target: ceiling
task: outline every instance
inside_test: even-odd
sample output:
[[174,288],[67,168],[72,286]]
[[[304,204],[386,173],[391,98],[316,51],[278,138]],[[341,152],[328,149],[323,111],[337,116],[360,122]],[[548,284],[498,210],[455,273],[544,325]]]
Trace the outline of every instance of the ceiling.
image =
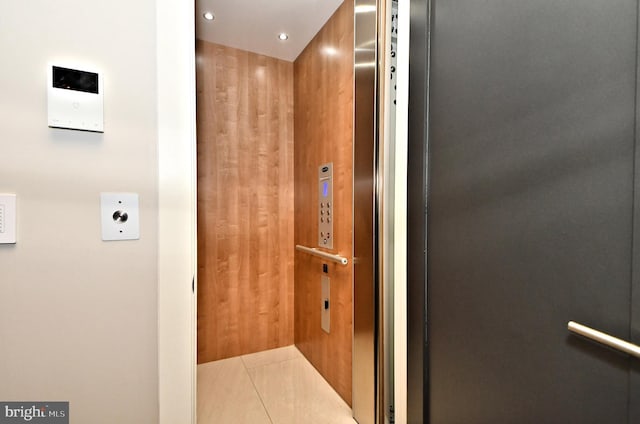
[[[295,60],[309,42],[344,0],[196,0],[196,38],[289,61]],[[202,16],[208,10],[215,15],[214,21],[206,21]],[[289,35],[288,41],[280,41],[277,35],[284,32]]]

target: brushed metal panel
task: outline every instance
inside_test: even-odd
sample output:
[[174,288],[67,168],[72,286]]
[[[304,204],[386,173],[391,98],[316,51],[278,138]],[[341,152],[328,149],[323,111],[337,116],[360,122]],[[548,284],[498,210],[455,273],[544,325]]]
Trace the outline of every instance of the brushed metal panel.
[[408,125],[407,204],[407,366],[407,419],[409,424],[422,424],[426,422],[425,410],[428,406],[426,386],[428,379],[427,349],[426,344],[426,237],[427,233],[426,224],[428,128],[428,88],[430,0],[410,0],[410,48]]
[[377,233],[375,199],[376,182],[375,165],[377,125],[376,121],[377,37],[377,5],[375,0],[355,0],[355,46],[354,163],[354,298],[353,341],[353,417],[361,424],[376,424],[376,336],[377,250],[376,241]]
[[[632,271],[631,310],[630,341],[636,344],[640,344],[640,195],[636,194],[634,198],[633,221]],[[640,361],[636,360],[631,362],[629,405],[629,423],[633,423],[640,422],[640,402],[636,400],[640,399]],[[640,186],[640,149],[638,149],[638,138],[640,134],[640,111],[636,100],[635,127],[635,147],[634,188],[636,192]],[[636,87],[636,99],[640,97],[640,85],[637,72]],[[640,55],[636,53],[636,69],[640,69]],[[636,46],[640,46],[640,31],[636,42]],[[640,9],[637,21],[640,22]]]
[[428,241],[427,257],[428,267],[429,423],[628,423],[629,358],[566,333],[566,322],[573,319],[624,336],[629,333],[629,309],[635,130],[637,0],[500,1],[434,1],[430,75]]
[[330,333],[330,309],[331,305],[330,298],[330,278],[325,275],[321,275],[321,306],[320,304],[321,311],[320,315],[321,317],[321,327],[324,332]]

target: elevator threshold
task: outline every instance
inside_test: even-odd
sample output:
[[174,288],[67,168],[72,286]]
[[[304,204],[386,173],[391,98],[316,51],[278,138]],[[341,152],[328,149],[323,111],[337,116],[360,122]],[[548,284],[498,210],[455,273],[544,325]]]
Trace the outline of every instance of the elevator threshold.
[[286,347],[200,364],[197,369],[197,408],[198,424],[300,424],[355,424],[351,409],[294,345]]

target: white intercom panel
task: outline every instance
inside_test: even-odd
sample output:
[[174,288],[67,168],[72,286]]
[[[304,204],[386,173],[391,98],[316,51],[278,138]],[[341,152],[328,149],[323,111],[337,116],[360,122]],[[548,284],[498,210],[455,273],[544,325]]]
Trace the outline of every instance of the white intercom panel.
[[332,171],[333,167],[332,162],[319,166],[319,186],[318,231],[319,239],[318,243],[320,247],[332,249],[334,236],[333,231],[333,200]]
[[71,129],[98,132],[104,132],[103,113],[103,97],[104,87],[102,74],[95,70],[64,65],[49,64],[48,69],[48,127]]
[[0,244],[16,244],[16,194],[0,194]]

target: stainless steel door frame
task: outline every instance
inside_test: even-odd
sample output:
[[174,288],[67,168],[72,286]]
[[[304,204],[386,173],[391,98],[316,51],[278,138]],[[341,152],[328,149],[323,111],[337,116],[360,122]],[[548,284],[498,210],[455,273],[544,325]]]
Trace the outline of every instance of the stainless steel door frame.
[[[391,364],[385,356],[385,345],[392,342],[389,329],[392,316],[384,317],[392,297],[385,280],[385,268],[391,264],[390,240],[384,240],[384,213],[392,208],[390,204],[385,204],[387,186],[391,183],[386,176],[386,168],[390,165],[392,144],[385,146],[386,136],[385,108],[390,108],[393,100],[385,97],[385,91],[389,97],[392,90],[384,90],[392,83],[383,70],[390,66],[386,61],[391,43],[391,18],[392,0],[355,0],[354,127],[354,309],[353,361],[353,417],[361,424],[379,424],[384,423],[388,405],[391,418],[392,386],[385,384],[385,379],[389,378]],[[386,397],[389,404],[385,405]]]
[[378,136],[377,95],[378,61],[377,25],[378,5],[376,0],[355,0],[355,22],[354,35],[355,39],[354,88],[354,223],[353,234],[354,240],[353,331],[353,374],[352,407],[354,417],[359,424],[377,424],[379,417],[377,396],[378,384],[378,295],[379,285],[378,262],[378,228],[377,164]]

